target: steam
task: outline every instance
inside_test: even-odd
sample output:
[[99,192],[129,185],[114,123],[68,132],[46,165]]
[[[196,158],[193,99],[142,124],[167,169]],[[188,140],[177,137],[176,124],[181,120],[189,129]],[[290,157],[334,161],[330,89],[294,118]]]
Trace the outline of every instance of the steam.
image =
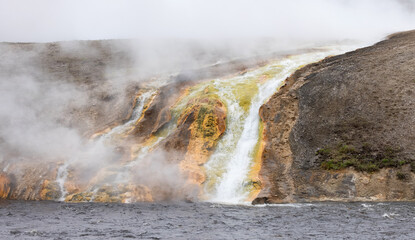
[[132,170],[134,174],[133,178],[133,182],[139,183],[151,189],[155,199],[166,200],[196,200],[199,193],[198,187],[194,184],[188,182],[187,179],[182,176],[180,169],[177,164],[172,163],[168,160],[176,153],[172,152],[166,152],[162,150],[158,150],[151,153],[136,163]]
[[[89,136],[99,122],[99,117],[91,118],[92,113],[102,116],[112,116],[119,106],[126,106],[131,99],[131,92],[142,87],[142,82],[154,77],[167,76],[191,69],[196,69],[227,61],[348,40],[357,40],[367,44],[377,41],[393,32],[408,30],[415,27],[414,0],[338,0],[297,0],[293,1],[249,0],[210,1],[194,0],[165,1],[101,0],[80,1],[48,0],[33,1],[29,0],[0,0],[0,42],[43,42],[66,41],[52,44],[0,44],[0,169],[8,170],[10,164],[19,161],[32,164],[38,162],[68,163],[84,171],[85,176],[91,175],[120,160],[121,154],[112,146],[105,145],[99,141],[90,141]],[[174,164],[168,162],[169,155],[159,152],[153,154],[137,165],[134,182],[154,188],[163,188],[172,199],[184,189],[194,193],[194,188],[183,188],[187,184]],[[95,39],[137,39],[96,42],[69,40],[90,40]],[[102,122],[103,127],[115,122]],[[88,118],[81,115],[88,113]]]
[[340,0],[336,1],[326,0],[316,0],[312,1],[302,0],[287,1],[283,0],[262,0],[258,1],[248,0],[209,1],[195,0],[164,1],[102,0],[75,1],[57,0],[42,0],[34,2],[29,0],[23,0],[13,1],[1,0],[0,19],[1,41],[52,41],[88,39],[152,38],[231,39],[267,37],[304,41],[327,40],[350,38],[373,37],[377,38],[385,33],[405,30],[414,27],[414,17],[413,13],[414,1],[410,0]]
[[[79,107],[87,104],[88,100],[87,93],[80,90],[73,84],[63,82],[46,80],[51,77],[43,73],[33,65],[24,63],[26,57],[23,53],[21,57],[23,64],[13,65],[24,69],[18,73],[0,77],[0,117],[0,150],[4,162],[22,161],[32,164],[43,162],[55,162],[59,163],[70,162],[77,165],[81,168],[89,166],[102,166],[114,159],[116,155],[113,150],[98,143],[91,142],[84,138],[79,130],[66,124],[68,116],[67,111],[68,106]],[[0,68],[4,74],[11,66],[4,66],[9,58],[5,57]],[[10,58],[18,63],[20,61]]]
[[[115,61],[105,60],[101,68],[89,63],[77,64],[84,59],[94,62],[96,58],[100,60],[107,54],[101,51],[113,48],[117,49],[117,43],[108,44],[77,42],[66,42],[50,45],[0,44],[2,57],[0,61],[0,118],[0,166],[2,170],[15,176],[15,186],[24,188],[27,183],[41,185],[44,179],[58,182],[61,193],[66,193],[64,181],[69,177],[68,169],[74,170],[76,177],[75,181],[87,184],[98,174],[112,168],[120,174],[133,170],[120,168],[123,155],[114,146],[103,141],[94,141],[88,138],[97,130],[93,123],[100,123],[100,119],[94,119],[93,107],[103,110],[106,120],[111,112],[117,112],[116,106],[128,106],[127,89],[130,85],[127,80],[118,82],[120,86],[114,87],[118,78],[105,78],[106,72],[112,72],[118,61],[117,54],[127,54],[120,49],[111,52]],[[136,164],[134,169],[139,175],[132,174],[131,181],[156,192],[159,199],[182,199],[186,197],[194,197],[194,188],[187,184],[176,165],[169,163],[162,151],[157,151]],[[50,176],[33,175],[28,180],[25,169],[49,168]],[[107,94],[114,96],[109,99],[96,99],[96,95]],[[93,184],[97,187],[112,183],[104,180]],[[137,92],[129,95],[131,101]],[[12,165],[19,164],[18,170]],[[101,71],[105,73],[91,75]]]
[[[215,0],[208,1],[198,0],[159,1],[109,0],[68,1],[64,0],[40,0],[35,2],[28,0],[20,0],[14,1],[0,0],[0,41],[13,42],[43,42],[104,39],[138,39],[134,41],[117,42],[116,47],[131,53],[135,64],[132,68],[134,77],[146,78],[157,73],[167,73],[190,69],[239,58],[244,58],[276,52],[316,46],[346,40],[356,40],[362,42],[362,46],[371,44],[391,33],[408,30],[415,28],[415,0],[316,0],[312,1],[302,0],[289,1],[285,0],[229,0],[225,1]],[[131,69],[123,69],[115,71],[118,67],[108,69],[108,78],[114,78],[115,72],[120,76],[114,86],[118,86],[120,81],[130,80]],[[71,48],[78,49],[77,54],[82,54],[78,47],[65,43],[63,47],[70,52]],[[91,50],[87,50],[87,54],[92,54]]]

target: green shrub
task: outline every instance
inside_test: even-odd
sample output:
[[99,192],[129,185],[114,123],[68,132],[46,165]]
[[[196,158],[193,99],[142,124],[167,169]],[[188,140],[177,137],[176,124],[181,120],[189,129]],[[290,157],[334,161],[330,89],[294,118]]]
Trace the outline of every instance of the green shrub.
[[323,155],[328,156],[331,152],[329,148],[325,148],[317,150],[316,154],[319,155]]
[[406,174],[405,174],[401,172],[397,172],[396,175],[397,179],[400,180],[406,180],[407,177]]
[[379,166],[373,163],[362,163],[364,164],[359,164],[355,166],[356,169],[360,171],[369,172],[374,172],[378,170],[379,170]]
[[353,146],[345,145],[340,145],[338,148],[338,152],[343,154],[354,153],[356,152],[356,150]]
[[340,170],[348,167],[352,167],[359,171],[370,172],[375,172],[382,168],[393,167],[399,167],[408,163],[411,163],[412,170],[415,171],[415,164],[406,160],[398,159],[399,149],[388,146],[381,150],[372,148],[366,143],[359,148],[356,147],[350,144],[338,144],[333,147],[327,146],[316,151],[316,155],[318,156],[321,163],[321,168],[329,170]]

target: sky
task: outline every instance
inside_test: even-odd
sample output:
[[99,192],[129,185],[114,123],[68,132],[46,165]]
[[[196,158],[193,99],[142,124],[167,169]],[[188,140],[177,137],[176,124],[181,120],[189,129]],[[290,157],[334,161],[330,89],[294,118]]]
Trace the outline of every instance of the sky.
[[378,38],[390,33],[415,28],[414,0],[267,0],[212,0],[206,1],[196,0],[45,0],[0,0],[0,41],[16,42],[44,42],[68,40],[135,38],[143,39],[166,38],[202,39],[275,38],[290,40],[304,39],[311,41],[334,39]]

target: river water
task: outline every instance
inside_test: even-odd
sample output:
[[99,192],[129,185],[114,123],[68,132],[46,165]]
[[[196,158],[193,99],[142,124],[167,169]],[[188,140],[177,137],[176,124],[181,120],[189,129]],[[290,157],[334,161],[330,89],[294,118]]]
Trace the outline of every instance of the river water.
[[0,205],[0,239],[415,239],[415,203],[336,203],[332,202],[305,204],[289,204],[260,206],[224,205],[209,203],[188,203],[182,202],[121,204],[107,203],[72,203],[41,201],[9,201],[1,200]]

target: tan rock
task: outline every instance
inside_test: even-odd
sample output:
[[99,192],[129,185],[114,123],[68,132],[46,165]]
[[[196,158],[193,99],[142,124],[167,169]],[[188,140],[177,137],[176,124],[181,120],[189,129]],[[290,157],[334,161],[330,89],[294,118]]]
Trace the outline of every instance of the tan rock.
[[122,203],[141,202],[149,202],[153,200],[150,190],[145,186],[130,184],[119,184],[117,185],[105,185],[93,192],[89,191],[73,194],[66,197],[65,201],[70,202],[91,202],[89,201],[98,202],[118,202]]
[[11,191],[11,183],[9,177],[4,173],[0,173],[0,198],[7,199]]
[[59,186],[56,182],[47,180],[44,180],[42,186],[41,190],[39,195],[41,200],[56,200],[60,198],[61,196],[61,191]]
[[205,174],[202,166],[209,158],[215,148],[218,141],[226,129],[226,106],[214,95],[210,95],[206,92],[202,96],[191,100],[178,119],[177,130],[169,136],[163,144],[163,148],[168,152],[173,150],[176,154],[171,160],[178,163],[184,174],[194,183],[200,184],[205,181]]

